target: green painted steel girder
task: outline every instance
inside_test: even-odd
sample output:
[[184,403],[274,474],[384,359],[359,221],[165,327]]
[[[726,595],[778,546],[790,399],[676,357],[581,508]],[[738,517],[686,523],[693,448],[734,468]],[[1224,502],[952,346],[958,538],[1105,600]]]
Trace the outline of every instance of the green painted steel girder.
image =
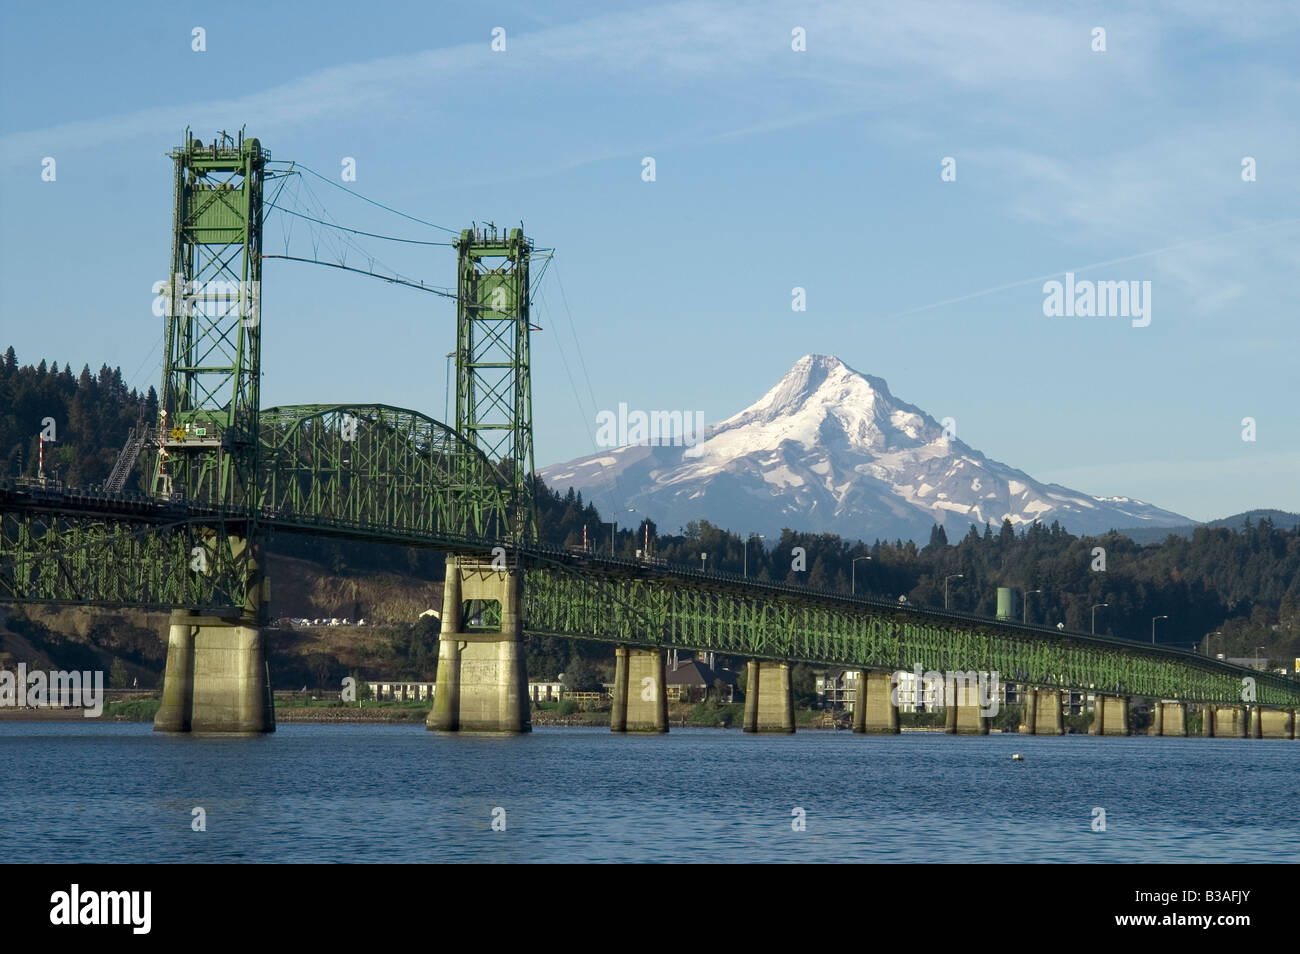
[[682,573],[620,574],[541,559],[528,561],[524,588],[524,629],[531,634],[583,638],[628,645],[710,651],[749,658],[836,665],[876,670],[971,671],[997,672],[1002,682],[1203,702],[1242,703],[1244,679],[1251,679],[1257,703],[1268,705],[1300,705],[1300,682],[1162,648],[1079,635],[1041,632],[1016,624],[920,610],[878,606],[824,594],[779,591],[779,587],[719,582]]
[[164,514],[153,520],[88,513],[80,514],[61,508],[57,510],[0,510],[0,601],[92,604],[154,608],[190,607],[231,615],[254,612],[258,604],[249,581],[259,581],[256,548],[247,545],[252,536],[247,521],[236,516],[225,519],[171,514],[171,523]]

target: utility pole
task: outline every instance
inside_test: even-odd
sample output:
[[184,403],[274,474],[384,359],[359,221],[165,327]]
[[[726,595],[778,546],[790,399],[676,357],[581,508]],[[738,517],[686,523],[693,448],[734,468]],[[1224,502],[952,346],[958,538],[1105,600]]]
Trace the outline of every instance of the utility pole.
[[856,589],[856,563],[863,560],[871,561],[872,557],[870,556],[860,556],[852,559],[851,570],[851,595],[855,595]]

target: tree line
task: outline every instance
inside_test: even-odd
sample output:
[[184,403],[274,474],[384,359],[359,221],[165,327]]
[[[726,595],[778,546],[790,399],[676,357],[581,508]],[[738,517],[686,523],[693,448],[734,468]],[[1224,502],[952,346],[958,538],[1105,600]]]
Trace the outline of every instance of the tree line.
[[37,477],[43,431],[54,438],[44,447],[46,477],[55,477],[68,486],[87,488],[107,478],[133,426],[142,420],[152,424],[157,415],[158,397],[153,387],[143,394],[124,385],[120,369],[103,366],[93,374],[87,364],[75,375],[70,364],[47,363],[43,358],[36,366],[19,365],[14,348],[9,346],[0,364],[0,478]]

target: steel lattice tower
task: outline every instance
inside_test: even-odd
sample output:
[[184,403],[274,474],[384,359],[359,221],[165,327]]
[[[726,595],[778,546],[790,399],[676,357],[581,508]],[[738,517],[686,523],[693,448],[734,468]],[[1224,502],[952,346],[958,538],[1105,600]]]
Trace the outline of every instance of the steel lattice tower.
[[264,164],[269,157],[256,138],[222,136],[207,146],[186,131],[185,145],[172,152],[175,174],[175,205],[158,442],[151,491],[157,496],[183,496],[188,502],[253,509],[257,498],[260,356],[260,294]]
[[464,229],[455,244],[458,251],[456,428],[502,469],[512,488],[512,537],[520,541],[536,540],[537,528],[534,496],[534,465],[529,336],[531,331],[529,270],[532,245],[520,229],[511,229],[507,237],[498,237],[496,229]]

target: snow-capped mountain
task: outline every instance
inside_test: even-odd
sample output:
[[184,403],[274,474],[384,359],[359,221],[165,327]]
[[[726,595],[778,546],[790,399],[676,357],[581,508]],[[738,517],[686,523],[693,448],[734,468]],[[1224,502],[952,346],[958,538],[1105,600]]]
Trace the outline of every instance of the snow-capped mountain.
[[903,538],[927,542],[933,525],[939,522],[955,543],[974,524],[999,526],[1006,517],[1016,526],[1057,520],[1073,534],[1101,533],[1113,528],[1188,524],[1190,519],[1127,497],[1096,497],[1055,484],[1044,484],[947,436],[942,425],[919,408],[894,398],[883,379],[858,373],[834,356],[806,355],[756,403],[698,436],[692,447],[645,443],[618,447],[539,471],[548,486],[563,493],[572,486],[604,511],[612,499],[637,512],[618,522],[632,524],[648,514],[667,533],[700,518],[741,533],[760,532],[773,539],[784,527],[811,532],[833,532],[850,539]]

